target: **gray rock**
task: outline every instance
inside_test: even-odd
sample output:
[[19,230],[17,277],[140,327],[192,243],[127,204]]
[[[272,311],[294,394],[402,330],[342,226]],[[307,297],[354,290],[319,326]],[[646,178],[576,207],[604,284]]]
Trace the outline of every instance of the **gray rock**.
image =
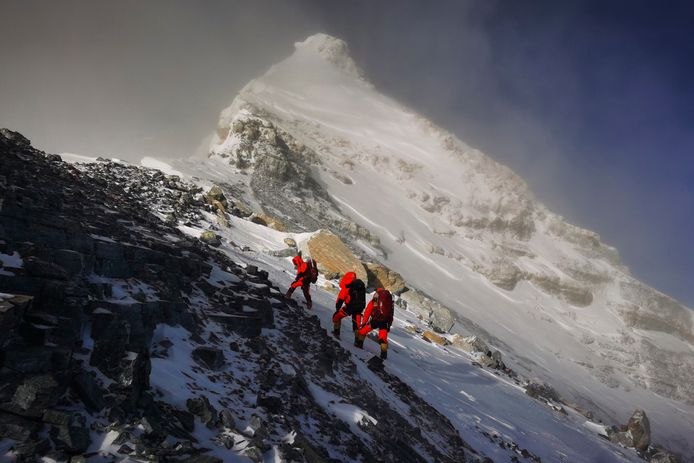
[[680,459],[673,454],[663,449],[657,451],[651,456],[649,462],[652,463],[680,463]]
[[51,430],[50,435],[55,444],[58,449],[61,449],[70,454],[82,454],[87,450],[91,443],[91,439],[89,430],[84,424],[80,425],[54,426]]
[[217,185],[213,185],[206,195],[207,198],[213,200],[219,201],[221,202],[226,200],[225,196],[222,189]]
[[25,258],[24,261],[24,266],[28,274],[32,276],[49,279],[63,280],[67,280],[67,273],[64,268],[56,264],[47,262],[32,256]]
[[186,405],[189,412],[200,418],[203,423],[209,428],[215,428],[218,424],[218,413],[205,396],[201,396],[196,398],[191,398],[186,401]]
[[0,300],[0,347],[4,347],[9,340],[10,336],[23,320],[25,313],[27,313],[32,304],[33,298],[29,296],[20,296],[16,295],[6,299]]
[[0,404],[0,408],[10,412],[21,416],[38,418],[42,416],[45,410],[55,405],[66,389],[66,384],[58,381],[52,375],[46,374],[27,377],[16,389],[10,402]]
[[279,250],[271,250],[267,252],[267,254],[272,256],[281,258],[290,257],[294,256],[298,254],[298,251],[296,247],[289,247]]
[[85,421],[83,416],[77,413],[69,411],[54,409],[49,409],[44,412],[42,419],[43,423],[51,424],[57,426],[73,426],[84,425]]
[[32,461],[41,456],[45,456],[50,452],[52,447],[50,441],[47,439],[34,439],[21,443],[14,448],[17,455],[17,461]]
[[446,333],[450,331],[455,323],[455,318],[451,310],[447,308],[416,290],[410,289],[401,294],[401,300],[404,302],[407,309],[412,311],[431,323],[432,328],[439,333]]
[[205,368],[212,370],[220,370],[225,364],[224,354],[221,350],[214,348],[202,346],[194,349],[192,353],[192,357],[197,363]]
[[38,421],[7,413],[0,411],[0,435],[3,438],[12,439],[19,442],[23,442],[28,440],[40,430],[42,426]]
[[646,450],[650,444],[651,438],[650,425],[648,417],[646,415],[645,411],[638,409],[634,411],[628,422],[627,428],[633,439],[633,445],[637,450],[642,451]]
[[224,409],[219,412],[219,417],[224,427],[231,429],[235,429],[235,420],[232,413],[228,409]]
[[283,406],[283,401],[280,397],[276,396],[269,395],[265,395],[259,394],[257,400],[257,405],[264,408],[269,412],[273,414],[278,414],[282,412]]
[[456,333],[451,339],[451,344],[465,351],[470,353],[475,352],[485,352],[485,353],[489,350],[486,344],[482,339],[477,336],[472,336],[464,337]]
[[222,244],[221,239],[217,234],[212,231],[206,231],[200,234],[200,239],[201,241],[211,246],[216,247],[220,246]]
[[210,318],[227,328],[244,337],[249,338],[254,338],[260,336],[263,325],[263,320],[260,316],[260,314],[255,314],[251,315],[247,314],[235,314],[220,313],[216,314],[209,314]]
[[95,377],[91,374],[85,371],[81,371],[72,377],[71,388],[75,391],[82,401],[90,410],[98,412],[104,408],[103,392],[97,383]]
[[151,361],[148,353],[139,353],[129,352],[121,360],[119,366],[119,373],[117,377],[119,387],[126,391],[129,399],[134,404],[150,386]]
[[527,385],[525,390],[526,394],[536,399],[541,400],[551,400],[557,402],[561,400],[559,395],[557,391],[552,388],[549,384],[532,382]]
[[10,130],[6,128],[0,128],[0,136],[7,140],[9,142],[20,147],[30,147],[31,143],[30,140],[23,136],[21,133]]

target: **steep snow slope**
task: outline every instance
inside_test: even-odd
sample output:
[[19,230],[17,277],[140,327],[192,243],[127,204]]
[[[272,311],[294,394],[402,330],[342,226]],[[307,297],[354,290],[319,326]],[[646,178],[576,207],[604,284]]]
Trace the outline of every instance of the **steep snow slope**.
[[[245,189],[265,209],[280,216],[299,231],[325,226],[353,235],[353,246],[402,274],[409,283],[454,310],[459,318],[457,330],[481,333],[527,375],[547,379],[565,395],[613,421],[623,422],[635,407],[645,408],[651,417],[655,439],[691,453],[688,440],[694,430],[694,339],[692,311],[632,278],[620,262],[617,251],[601,242],[597,234],[568,224],[534,199],[526,184],[516,174],[374,89],[351,59],[343,41],[320,34],[297,44],[295,53],[246,86],[222,115],[210,150],[214,176]],[[205,165],[198,159],[188,171],[204,177]],[[350,230],[348,222],[354,222],[361,227]],[[186,162],[175,167],[185,172]]]
[[[407,325],[426,328],[412,312],[398,311],[390,338],[391,352],[386,363],[386,371],[395,375],[410,385],[416,392],[450,419],[461,435],[475,449],[497,461],[505,461],[514,456],[524,461],[534,461],[521,456],[521,449],[525,449],[545,462],[593,463],[598,462],[642,462],[632,450],[622,449],[599,438],[594,429],[596,425],[572,410],[565,416],[542,405],[524,394],[523,389],[505,378],[496,376],[490,371],[473,366],[471,355],[453,347],[443,347],[424,341],[420,335],[403,329]],[[283,233],[239,218],[231,217],[231,228],[219,231],[223,238],[222,249],[235,260],[267,269],[272,280],[286,287],[291,283],[293,274],[291,258],[274,258],[271,254],[285,246],[284,239],[291,238],[300,243],[310,238],[311,233]],[[354,348],[348,335],[343,333],[341,344],[357,362],[360,375],[384,393],[384,400],[392,400],[390,391],[384,387],[383,379],[357,360],[366,361],[380,350],[377,345],[367,339],[364,351]],[[321,277],[313,289],[314,311],[326,331],[330,329],[335,295],[323,289],[325,279]],[[340,417],[355,411],[351,405],[341,404],[340,398],[332,397],[333,403],[327,397],[323,404]],[[212,218],[208,224],[200,224],[199,228],[185,228],[186,232],[196,236],[215,222]],[[294,299],[302,301],[302,295],[295,294]],[[519,446],[513,451],[512,442]]]

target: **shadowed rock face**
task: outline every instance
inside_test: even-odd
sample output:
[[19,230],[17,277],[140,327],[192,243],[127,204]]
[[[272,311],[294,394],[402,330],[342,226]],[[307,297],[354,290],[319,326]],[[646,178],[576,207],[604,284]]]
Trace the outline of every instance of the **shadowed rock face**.
[[620,287],[625,299],[633,303],[631,307],[625,308],[623,315],[629,324],[638,328],[655,331],[660,331],[677,336],[694,344],[694,317],[690,311],[673,299],[653,289],[635,281],[630,282],[623,282]]
[[[217,461],[192,434],[201,421],[217,438],[204,444],[233,448],[236,443],[230,432],[247,440],[244,455],[257,461],[274,445],[296,461],[328,461],[336,455],[343,460],[402,462],[475,462],[483,459],[462,440],[451,423],[394,376],[381,373],[390,401],[382,399],[383,392],[361,378],[351,357],[321,327],[319,321],[293,304],[287,305],[265,271],[249,264],[244,270],[220,252],[180,233],[174,224],[158,218],[170,214],[198,226],[204,211],[218,211],[218,207],[205,201],[198,188],[160,172],[110,162],[73,166],[36,150],[20,135],[2,131],[0,137],[0,252],[4,257],[0,275],[0,436],[16,440],[15,453],[29,461],[45,456],[61,462],[88,449],[93,434],[102,438],[109,430],[117,433],[111,458],[180,461]],[[180,372],[185,391],[175,406],[153,389],[153,358],[166,359],[172,348],[190,352],[190,365]],[[379,419],[379,426],[360,422],[358,435],[338,418],[325,412],[314,398],[308,384],[334,393]],[[225,384],[224,409],[213,407],[204,383]],[[175,325],[187,335],[173,343],[167,339],[153,340],[156,328]],[[244,436],[234,427],[249,422],[254,433]],[[297,433],[293,443],[282,441],[290,433]]]

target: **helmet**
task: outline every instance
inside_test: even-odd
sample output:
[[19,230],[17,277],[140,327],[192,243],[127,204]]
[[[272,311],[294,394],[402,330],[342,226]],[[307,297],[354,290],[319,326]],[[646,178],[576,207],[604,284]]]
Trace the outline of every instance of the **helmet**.
[[344,288],[355,280],[357,277],[356,273],[352,271],[346,273],[343,277],[340,282],[340,287]]

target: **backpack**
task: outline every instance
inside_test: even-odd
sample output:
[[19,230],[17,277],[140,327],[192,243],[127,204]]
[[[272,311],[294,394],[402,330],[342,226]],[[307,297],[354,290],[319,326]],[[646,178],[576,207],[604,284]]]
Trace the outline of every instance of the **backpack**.
[[354,314],[363,312],[366,304],[366,289],[363,281],[359,279],[356,279],[348,285],[349,291],[349,295],[348,310],[350,314]]
[[382,288],[377,289],[378,295],[378,303],[374,304],[374,307],[372,315],[373,319],[377,321],[384,321],[390,323],[392,322],[393,314],[393,302],[391,293],[387,290]]
[[317,282],[318,274],[319,274],[317,266],[317,262],[313,259],[309,259],[307,262],[307,269],[308,281],[311,283],[315,283]]

